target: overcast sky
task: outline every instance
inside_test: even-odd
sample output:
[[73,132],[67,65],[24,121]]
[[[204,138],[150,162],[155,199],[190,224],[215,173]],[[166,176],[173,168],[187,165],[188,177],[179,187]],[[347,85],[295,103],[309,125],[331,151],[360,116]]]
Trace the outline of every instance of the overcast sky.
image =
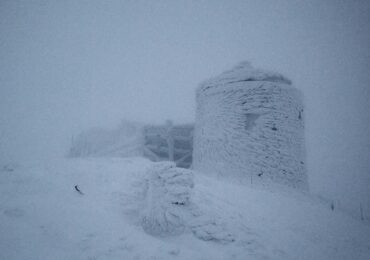
[[176,122],[193,122],[195,115],[195,87],[203,80],[230,68],[242,60],[250,60],[255,67],[277,71],[292,79],[295,86],[304,92],[306,105],[306,133],[310,180],[317,191],[337,192],[336,188],[328,189],[329,182],[343,192],[357,191],[350,196],[370,196],[368,189],[370,182],[370,118],[369,114],[370,82],[370,2],[349,0],[271,1],[78,1],[26,1],[0,0],[0,155],[7,160],[39,157],[62,156],[68,147],[72,135],[92,126],[114,127],[123,118],[146,122],[162,122],[170,117]]

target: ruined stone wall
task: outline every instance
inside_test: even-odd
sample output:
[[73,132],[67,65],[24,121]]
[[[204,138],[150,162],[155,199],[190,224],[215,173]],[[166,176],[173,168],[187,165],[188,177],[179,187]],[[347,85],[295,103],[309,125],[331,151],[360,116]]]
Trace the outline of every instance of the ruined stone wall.
[[290,81],[286,80],[280,75],[264,74],[260,71],[255,72],[249,64],[243,64],[233,70],[202,84],[197,90],[197,105],[194,141],[193,168],[196,170],[215,175],[236,178],[242,182],[259,183],[267,184],[273,182],[307,190],[307,180],[305,168],[303,107],[301,93],[290,85]]

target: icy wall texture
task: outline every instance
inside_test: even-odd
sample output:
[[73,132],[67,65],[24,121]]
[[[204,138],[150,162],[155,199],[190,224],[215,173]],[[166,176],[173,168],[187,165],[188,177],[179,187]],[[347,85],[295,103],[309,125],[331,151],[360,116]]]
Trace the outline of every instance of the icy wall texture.
[[302,189],[308,189],[305,167],[303,106],[301,93],[291,85],[289,80],[278,74],[255,69],[248,62],[244,62],[224,73],[201,84],[196,93],[197,105],[194,144],[193,165],[194,169],[205,173],[236,178],[242,182],[261,183],[261,184],[274,183],[282,184]]

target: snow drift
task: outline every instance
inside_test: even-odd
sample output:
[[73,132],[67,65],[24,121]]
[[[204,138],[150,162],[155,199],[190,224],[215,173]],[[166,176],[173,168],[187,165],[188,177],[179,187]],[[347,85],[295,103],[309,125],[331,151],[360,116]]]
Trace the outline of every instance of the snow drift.
[[[230,183],[198,173],[192,175],[194,185],[190,193],[189,202],[180,213],[185,227],[183,233],[161,236],[145,233],[142,226],[142,218],[147,210],[149,195],[147,181],[149,172],[163,176],[168,175],[167,182],[182,169],[171,168],[162,172],[157,163],[141,158],[77,158],[43,162],[21,162],[9,166],[0,165],[0,259],[132,259],[182,259],[213,259],[217,260],[234,259],[257,259],[290,260],[296,259],[319,260],[370,259],[370,226],[366,223],[352,218],[336,209],[332,211],[330,206],[307,194],[292,189],[280,190]],[[74,188],[76,184],[85,195],[79,194]],[[162,200],[162,203],[172,201],[172,195],[170,200]],[[187,198],[175,201],[188,201]]]

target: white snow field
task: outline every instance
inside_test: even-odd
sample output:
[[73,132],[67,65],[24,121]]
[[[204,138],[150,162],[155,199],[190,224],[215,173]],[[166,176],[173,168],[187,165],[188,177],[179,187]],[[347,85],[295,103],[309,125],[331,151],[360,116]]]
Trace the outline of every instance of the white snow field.
[[0,259],[8,260],[17,259],[212,259],[326,259],[370,259],[370,225],[350,217],[309,195],[287,187],[278,188],[242,185],[206,176],[199,172],[175,168],[169,163],[154,163],[142,158],[81,158],[39,162],[28,162],[0,166]]

